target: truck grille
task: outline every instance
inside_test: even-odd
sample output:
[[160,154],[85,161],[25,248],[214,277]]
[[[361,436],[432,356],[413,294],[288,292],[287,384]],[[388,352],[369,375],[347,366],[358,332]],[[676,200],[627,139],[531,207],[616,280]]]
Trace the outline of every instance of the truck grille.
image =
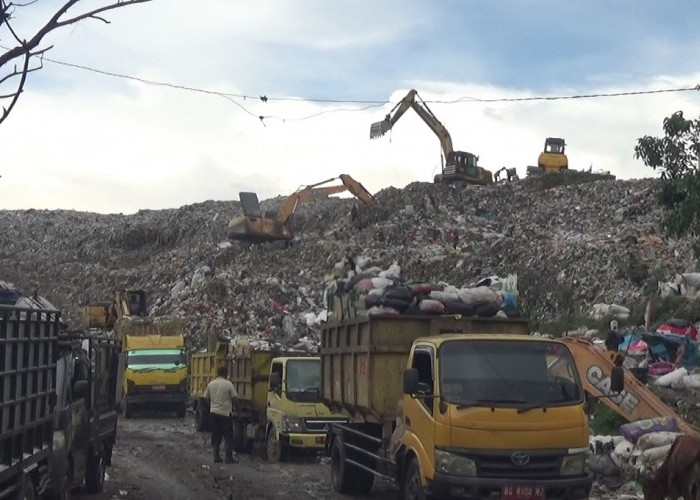
[[145,385],[147,386],[130,385],[128,389],[129,394],[133,395],[136,394],[155,394],[153,395],[166,393],[169,394],[176,393],[185,392],[185,388],[181,385]]
[[562,453],[553,451],[541,452],[522,452],[515,450],[498,452],[469,452],[463,454],[476,461],[478,475],[482,477],[493,477],[522,478],[533,479],[559,477]]
[[306,429],[311,432],[325,432],[329,429],[331,424],[338,423],[346,423],[349,421],[346,419],[334,419],[312,418],[306,418],[305,421]]
[[443,174],[446,175],[453,175],[456,173],[456,169],[455,165],[446,165],[443,170]]

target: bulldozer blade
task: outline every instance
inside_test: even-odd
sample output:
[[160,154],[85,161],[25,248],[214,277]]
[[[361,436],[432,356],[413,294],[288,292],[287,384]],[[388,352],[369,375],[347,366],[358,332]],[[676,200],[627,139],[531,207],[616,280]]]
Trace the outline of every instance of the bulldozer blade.
[[393,127],[390,121],[385,119],[381,121],[373,123],[370,130],[370,140],[384,135],[388,131]]

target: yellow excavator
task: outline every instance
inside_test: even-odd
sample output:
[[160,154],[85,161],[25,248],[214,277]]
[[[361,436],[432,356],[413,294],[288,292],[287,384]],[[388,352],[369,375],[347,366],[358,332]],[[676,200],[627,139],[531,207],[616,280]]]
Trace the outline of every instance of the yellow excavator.
[[[300,204],[324,198],[341,192],[348,191],[366,204],[372,203],[374,198],[361,183],[346,174],[341,174],[338,178],[333,178],[314,184],[302,187],[287,197],[280,206],[275,217],[265,217],[262,213],[256,193],[246,192],[239,193],[244,216],[233,218],[229,224],[229,239],[258,243],[274,241],[288,241],[293,239],[294,235],[286,225]],[[339,179],[342,184],[331,186],[322,186]]]
[[408,109],[412,108],[439,138],[444,156],[442,163],[442,172],[434,177],[434,182],[439,183],[444,182],[448,183],[461,182],[472,184],[485,185],[493,183],[493,173],[477,165],[478,157],[471,153],[453,150],[451,137],[448,131],[418,95],[416,90],[411,89],[408,93],[391,111],[382,121],[373,123],[370,130],[370,139],[378,138],[390,130],[399,119]]
[[147,317],[146,292],[143,290],[121,290],[115,293],[113,302],[102,302],[86,305],[84,312],[85,318],[88,328],[98,328],[110,330],[113,329],[117,321],[123,317],[130,316]]
[[568,159],[565,153],[565,139],[550,137],[546,138],[543,152],[538,156],[538,166],[527,166],[527,176],[533,176],[546,174],[563,172],[568,170]]

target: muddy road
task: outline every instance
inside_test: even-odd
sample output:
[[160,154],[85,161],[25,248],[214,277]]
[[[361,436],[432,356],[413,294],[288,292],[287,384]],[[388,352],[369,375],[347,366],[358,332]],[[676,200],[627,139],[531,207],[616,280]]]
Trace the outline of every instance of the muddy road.
[[[257,500],[281,498],[288,500],[307,500],[312,499],[335,500],[352,498],[333,493],[330,483],[330,463],[324,455],[308,455],[294,456],[287,462],[279,464],[269,463],[261,459],[259,454],[247,455],[240,454],[238,464],[213,464],[208,433],[195,432],[193,416],[189,414],[183,419],[164,416],[136,416],[130,419],[119,418],[117,440],[113,453],[112,467],[108,467],[104,493],[92,496],[81,491],[74,492],[73,498],[80,500],[222,500],[244,499]],[[397,499],[396,488],[391,484],[377,479],[371,493],[363,498],[376,499]],[[619,491],[602,493],[595,485],[590,500],[625,498],[642,498],[641,495],[620,496]]]
[[[195,432],[193,417],[189,413],[185,419],[163,416],[137,416],[131,419],[120,418],[116,444],[113,451],[112,467],[108,467],[104,494],[90,495],[78,491],[73,495],[80,500],[185,500],[260,499],[283,498],[288,500],[333,499],[348,498],[333,493],[330,484],[330,464],[324,455],[293,456],[288,463],[274,464],[262,460],[259,455],[239,455],[239,464],[213,464],[208,433]],[[369,498],[396,498],[395,489],[388,483],[377,482]]]

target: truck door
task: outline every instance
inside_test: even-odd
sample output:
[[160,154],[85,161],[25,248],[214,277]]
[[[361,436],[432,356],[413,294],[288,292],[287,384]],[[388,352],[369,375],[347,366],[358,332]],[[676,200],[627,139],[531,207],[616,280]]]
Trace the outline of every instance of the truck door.
[[415,399],[408,397],[404,399],[404,407],[406,428],[416,436],[426,455],[424,458],[432,461],[434,450],[435,416],[438,406],[438,398],[434,397],[436,393],[435,360],[435,349],[431,346],[416,346],[413,352],[411,367],[418,371],[418,393]]
[[283,364],[281,361],[273,360],[270,371],[270,377],[268,390],[267,407],[267,419],[274,424],[277,430],[280,426],[282,395],[286,381],[284,375]]

